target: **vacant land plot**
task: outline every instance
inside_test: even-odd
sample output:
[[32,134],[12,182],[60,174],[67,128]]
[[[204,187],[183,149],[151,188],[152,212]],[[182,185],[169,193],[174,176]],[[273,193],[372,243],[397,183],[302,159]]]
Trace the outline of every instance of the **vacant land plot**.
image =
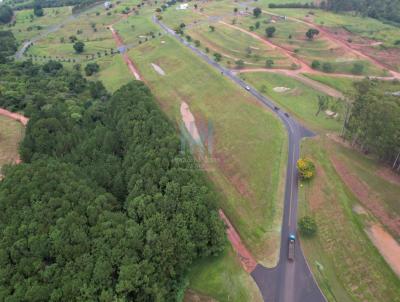
[[166,10],[166,11],[162,13],[162,21],[171,28],[174,29],[178,28],[183,22],[187,27],[188,27],[204,22],[209,21],[210,20],[206,16],[202,15],[197,12],[192,10],[193,9],[181,10],[176,10],[176,8],[175,7],[171,7]]
[[27,40],[44,32],[51,26],[62,22],[66,19],[71,16],[71,11],[72,7],[59,7],[55,8],[44,8],[44,16],[40,17],[36,17],[33,13],[33,9],[17,11],[15,19],[16,23],[13,27],[9,28],[5,26],[0,27],[2,29],[11,29],[19,42],[22,42],[23,40]]
[[[209,124],[212,128],[213,150],[204,164],[210,176],[225,195],[222,206],[247,245],[258,259],[270,265],[276,261],[279,239],[282,204],[283,175],[286,159],[286,136],[282,125],[270,112],[265,110],[246,92],[238,88],[232,83],[171,38],[165,37],[163,45],[159,40],[151,41],[134,49],[130,53],[139,70],[166,112],[180,124],[180,104],[185,101],[199,123],[197,127],[200,133],[209,133]],[[165,72],[165,76],[161,76],[152,68],[151,63],[158,64]]]
[[260,41],[255,39],[251,36],[238,30],[222,25],[215,24],[215,30],[211,31],[208,25],[204,23],[204,25],[193,27],[186,31],[192,38],[194,40],[198,40],[201,42],[202,48],[208,47],[211,53],[217,52],[222,54],[224,58],[221,63],[233,69],[238,66],[234,63],[239,60],[243,60],[244,66],[239,67],[266,67],[266,60],[272,60],[274,64],[270,67],[283,68],[290,68],[291,64],[287,57],[281,54]]
[[123,38],[125,44],[131,47],[136,46],[140,43],[144,42],[149,39],[151,39],[155,36],[157,36],[161,33],[160,29],[152,23],[147,16],[137,15],[139,16],[133,16],[126,18],[120,19],[122,20],[118,22],[113,26]]
[[[303,123],[317,131],[339,131],[341,127],[341,117],[343,110],[341,102],[336,101],[332,99],[331,103],[335,109],[334,112],[340,113],[337,119],[328,117],[324,112],[320,112],[317,116],[316,114],[318,110],[318,96],[323,94],[318,92],[302,83],[289,77],[283,75],[270,73],[247,73],[240,76],[253,86],[259,91],[265,94],[281,105],[286,110],[300,119]],[[277,89],[273,89],[277,87],[282,87],[289,88],[289,90],[282,92]]]
[[311,21],[317,24],[332,28],[343,28],[362,37],[384,42],[387,47],[394,47],[394,42],[400,39],[400,33],[397,27],[384,23],[376,19],[354,15],[349,13],[347,14],[344,13],[338,14],[322,10],[298,9],[270,9],[269,11],[282,15],[290,16],[302,19],[306,21]]
[[243,270],[232,248],[229,246],[222,255],[216,258],[207,258],[194,265],[189,274],[189,287],[197,293],[211,296],[221,302],[236,302],[249,301],[261,302],[262,298],[256,284],[252,281],[250,276]]
[[316,178],[310,184],[304,184],[299,193],[299,202],[301,215],[307,214],[315,217],[319,228],[317,235],[312,239],[302,239],[302,244],[310,265],[320,285],[328,299],[332,301],[400,301],[400,281],[389,267],[368,238],[364,230],[364,214],[358,214],[352,208],[358,204],[357,199],[352,195],[342,181],[332,165],[328,154],[324,146],[325,142],[317,140],[307,140],[302,145],[302,153],[315,161],[317,168]]
[[18,147],[19,143],[23,137],[24,133],[24,127],[18,122],[4,116],[0,116],[0,173],[1,171],[1,167],[5,164],[10,164],[15,162],[18,158]]
[[338,173],[349,188],[360,201],[364,208],[368,209],[391,233],[396,239],[400,241],[400,225],[397,218],[400,217],[400,206],[399,202],[400,190],[400,182],[396,182],[396,175],[390,169],[386,169],[383,165],[370,158],[364,156],[360,156],[360,153],[350,148],[335,144],[330,144],[330,153],[336,169]]
[[[280,18],[276,18],[267,14],[264,14],[257,19],[252,16],[242,17],[238,19],[237,24],[243,28],[248,29],[257,22],[261,22],[262,24],[259,29],[254,29],[261,37],[266,35],[265,31],[267,27],[274,27],[276,30],[273,36],[269,40],[273,43],[289,51],[293,56],[298,58],[309,66],[316,60],[320,62],[322,67],[324,63],[330,63],[330,68],[324,69],[323,67],[321,71],[351,74],[356,72],[361,74],[370,75],[385,75],[384,71],[380,68],[375,67],[372,63],[364,59],[345,49],[331,40],[323,36],[319,37],[318,36],[311,40],[306,37],[306,32],[312,27],[308,25],[291,20],[284,20]],[[362,65],[362,70],[354,72],[355,64]]]
[[[28,50],[27,55],[46,56],[51,56],[54,58],[67,58],[79,60],[83,60],[89,57],[103,55],[112,49],[116,49],[115,44],[110,31],[105,27],[115,19],[115,16],[107,16],[105,12],[103,12],[99,15],[96,14],[97,11],[92,11],[80,16],[75,20],[66,24],[56,32],[50,34],[37,42]],[[85,43],[85,48],[83,52],[79,54],[76,54],[73,48],[74,41],[73,43],[72,37],[76,37],[76,39]]]

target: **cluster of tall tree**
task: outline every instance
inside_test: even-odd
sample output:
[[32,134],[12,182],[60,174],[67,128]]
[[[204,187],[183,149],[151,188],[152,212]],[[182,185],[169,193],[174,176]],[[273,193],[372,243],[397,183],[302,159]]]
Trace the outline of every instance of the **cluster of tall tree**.
[[320,7],[324,9],[331,10],[336,12],[347,11],[354,11],[358,12],[363,15],[379,19],[384,19],[395,22],[400,23],[400,0],[328,0],[320,2]]
[[[109,96],[100,82],[86,82],[77,71],[66,71],[58,61],[42,67],[26,62],[6,66],[0,64],[0,72],[6,71],[1,85],[11,85],[11,79],[20,79],[19,85],[13,86],[17,91],[13,102],[8,101],[8,107],[25,111],[31,116],[21,148],[22,164],[5,168],[5,177],[0,183],[0,301],[176,301],[183,292],[186,273],[192,262],[198,258],[219,253],[225,244],[224,227],[217,214],[214,193],[190,153],[182,152],[174,127],[158,108],[148,88],[142,82],[132,82]],[[23,96],[30,88],[32,93]],[[0,101],[7,102],[0,94]]]
[[0,64],[6,62],[9,56],[13,55],[17,50],[18,45],[16,40],[12,32],[10,31],[0,31]]
[[400,98],[385,90],[379,85],[377,81],[367,79],[355,84],[355,93],[352,97],[353,101],[350,115],[346,124],[346,136],[361,147],[363,151],[374,154],[383,160],[390,161],[394,161],[400,152]]
[[13,16],[13,11],[11,7],[7,5],[1,5],[0,3],[0,24],[4,24],[8,23],[12,20]]

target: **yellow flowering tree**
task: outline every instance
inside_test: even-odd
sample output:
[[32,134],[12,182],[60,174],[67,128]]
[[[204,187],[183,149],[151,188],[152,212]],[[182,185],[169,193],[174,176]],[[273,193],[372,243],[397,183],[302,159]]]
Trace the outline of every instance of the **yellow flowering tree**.
[[315,174],[315,166],[311,159],[307,158],[300,158],[297,162],[297,168],[299,172],[299,175],[302,180],[308,180],[312,178]]

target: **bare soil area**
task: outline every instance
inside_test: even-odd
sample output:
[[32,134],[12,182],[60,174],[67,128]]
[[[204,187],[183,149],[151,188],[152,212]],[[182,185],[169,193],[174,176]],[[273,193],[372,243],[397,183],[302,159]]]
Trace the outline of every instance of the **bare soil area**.
[[242,266],[246,271],[246,272],[251,273],[255,268],[257,264],[256,260],[254,258],[242,242],[240,237],[231,223],[222,210],[220,208],[219,213],[221,218],[224,222],[226,226],[226,230],[228,238],[231,243],[233,248],[236,252]]
[[361,52],[372,59],[382,63],[382,67],[384,67],[397,72],[400,71],[400,48],[381,48],[380,46],[382,43],[374,40],[361,37],[350,32],[343,28],[333,28],[323,27],[324,31],[335,38],[339,40],[347,45],[351,48]]
[[367,231],[367,233],[371,240],[380,252],[383,257],[384,257],[386,261],[397,275],[400,278],[400,245],[394,240],[392,236],[383,229],[379,224],[375,224],[370,227]]
[[400,218],[392,216],[384,207],[376,194],[363,182],[356,175],[351,173],[347,168],[345,164],[336,157],[332,156],[331,160],[336,170],[353,194],[359,199],[363,206],[367,209],[384,225],[397,237],[400,236]]

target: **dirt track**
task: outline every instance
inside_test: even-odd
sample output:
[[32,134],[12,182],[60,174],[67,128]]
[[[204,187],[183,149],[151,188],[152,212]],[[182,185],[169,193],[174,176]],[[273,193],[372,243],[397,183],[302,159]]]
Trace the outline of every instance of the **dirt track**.
[[[123,59],[130,71],[132,73],[136,80],[141,80],[141,77],[139,73],[131,59],[129,57],[126,51],[124,50],[122,54]],[[123,41],[121,37],[118,33],[113,27],[113,25],[109,25],[108,28],[111,32],[115,41],[116,41],[118,47],[123,47],[124,45]]]

